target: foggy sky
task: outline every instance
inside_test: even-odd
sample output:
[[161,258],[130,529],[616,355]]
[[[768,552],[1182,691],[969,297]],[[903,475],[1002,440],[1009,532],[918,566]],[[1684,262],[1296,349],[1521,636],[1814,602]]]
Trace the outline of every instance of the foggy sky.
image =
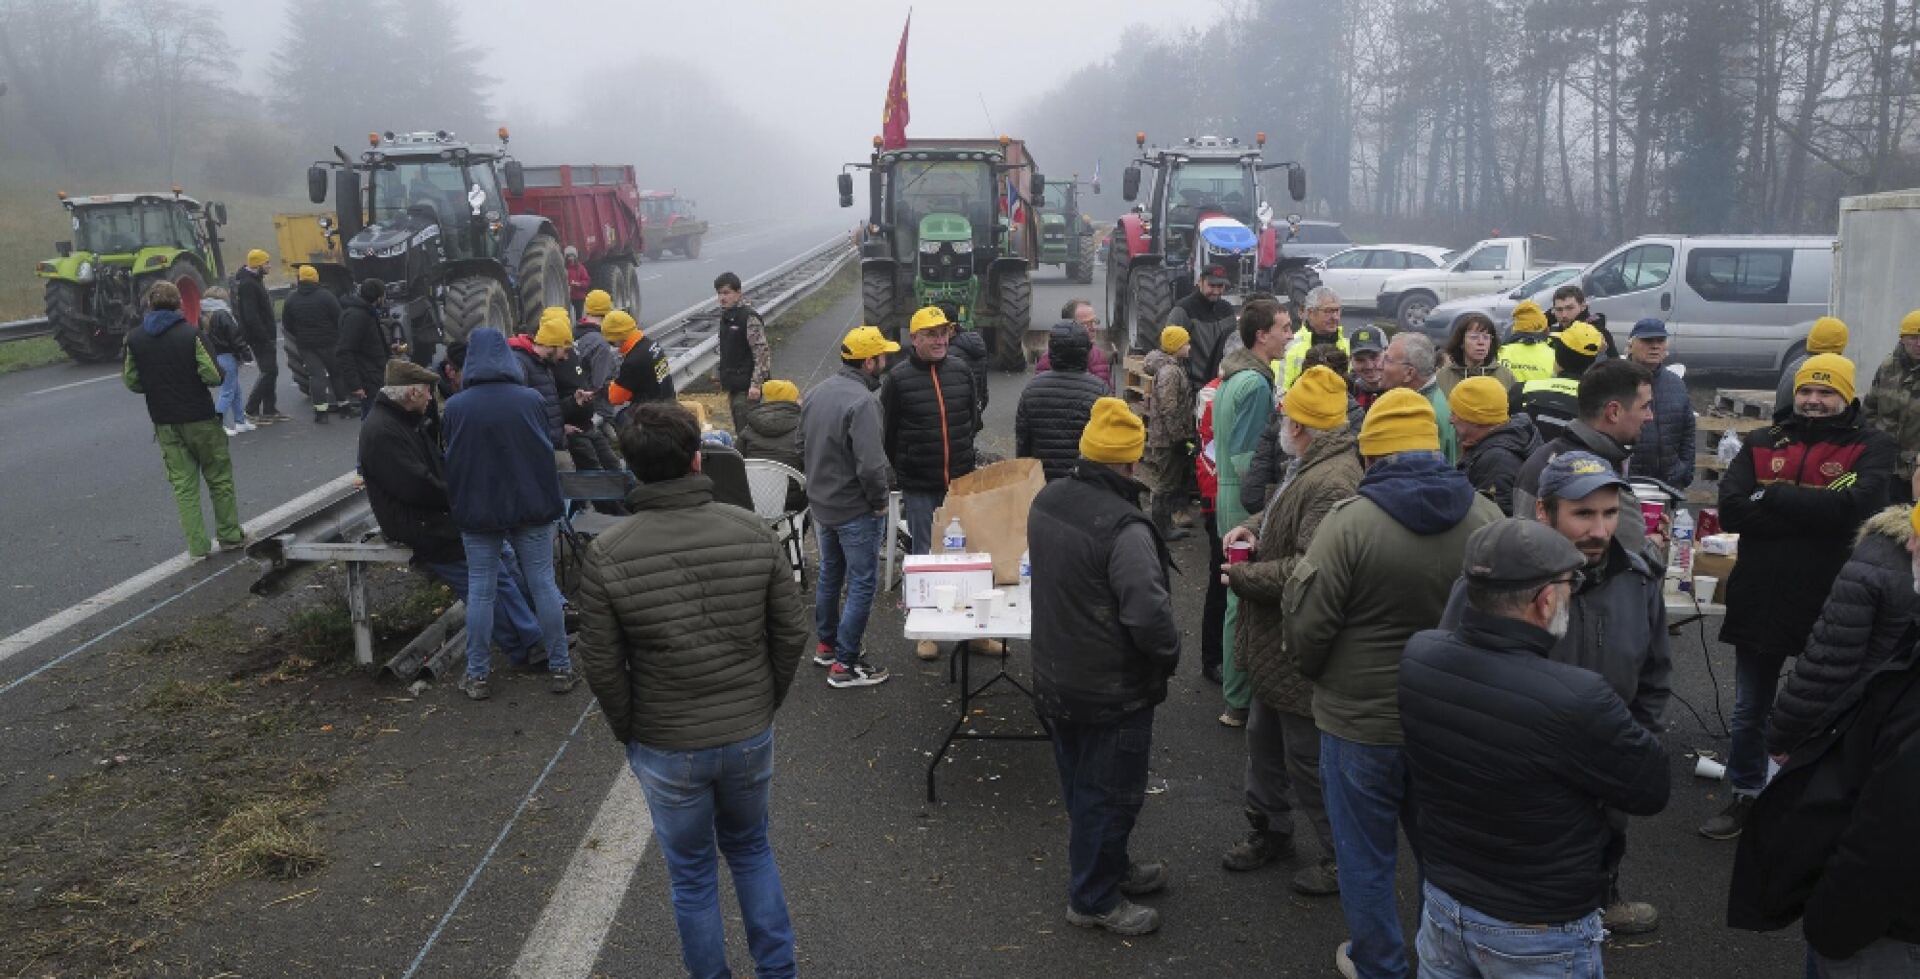
[[[910,4],[885,0],[845,0],[836,3],[733,0],[717,3],[674,3],[573,0],[466,0],[472,19],[462,32],[468,41],[496,52],[487,69],[499,81],[492,95],[496,112],[508,126],[582,86],[619,86],[622,63],[663,56],[702,65],[735,104],[811,148],[849,161],[863,156],[878,123],[899,34]],[[1147,0],[976,0],[970,3],[920,3],[915,10],[907,63],[913,136],[991,136],[982,100],[998,128],[1010,127],[1026,99],[1054,85],[1074,68],[1110,57],[1124,28],[1136,23],[1163,29],[1220,16],[1218,4]],[[263,92],[273,48],[283,36],[290,0],[210,0],[222,12],[231,40],[242,49],[243,89]],[[325,16],[326,4],[299,3],[303,17]]]

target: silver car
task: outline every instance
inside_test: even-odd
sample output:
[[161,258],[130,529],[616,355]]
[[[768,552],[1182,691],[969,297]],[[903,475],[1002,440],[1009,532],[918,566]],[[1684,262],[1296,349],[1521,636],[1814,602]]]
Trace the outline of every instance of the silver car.
[[1446,343],[1459,319],[1470,313],[1480,313],[1489,317],[1505,331],[1510,325],[1514,308],[1523,300],[1532,299],[1545,311],[1551,307],[1552,290],[1579,275],[1587,266],[1576,264],[1561,264],[1542,269],[1513,290],[1477,295],[1445,303],[1433,308],[1422,323],[1422,329],[1438,346]]

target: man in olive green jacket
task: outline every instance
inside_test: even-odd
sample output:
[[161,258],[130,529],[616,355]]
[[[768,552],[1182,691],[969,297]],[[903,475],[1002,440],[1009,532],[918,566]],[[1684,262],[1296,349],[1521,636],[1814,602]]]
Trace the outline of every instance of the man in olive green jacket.
[[768,840],[769,793],[773,767],[772,718],[792,683],[810,626],[784,552],[764,523],[748,510],[713,502],[711,481],[700,473],[699,424],[677,404],[650,401],[628,409],[619,423],[622,452],[640,484],[628,497],[633,514],[594,542],[582,567],[580,666],[642,786],[669,873],[686,968],[693,975],[721,974],[727,961],[717,890],[718,855],[724,854],[732,872],[757,976],[794,976],[793,934],[783,890]]
[[1409,772],[1404,755],[1398,703],[1398,677],[1401,652],[1413,634],[1438,624],[1454,579],[1460,575],[1467,538],[1480,527],[1503,517],[1496,503],[1481,495],[1443,457],[1432,405],[1416,391],[1400,387],[1383,395],[1369,410],[1357,442],[1368,469],[1354,498],[1335,507],[1320,524],[1305,555],[1296,563],[1284,589],[1285,641],[1297,656],[1301,673],[1314,682],[1312,708],[1320,739],[1323,791],[1335,841],[1340,895],[1351,941],[1336,952],[1336,964],[1364,976],[1407,975],[1408,965],[1394,894],[1398,822],[1414,839]]

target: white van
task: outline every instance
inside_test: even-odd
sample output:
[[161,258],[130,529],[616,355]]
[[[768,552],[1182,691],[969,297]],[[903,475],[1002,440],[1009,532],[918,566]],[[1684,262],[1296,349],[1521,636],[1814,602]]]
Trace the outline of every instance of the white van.
[[1665,320],[1670,334],[1670,358],[1694,370],[1730,370],[1777,373],[1804,350],[1804,340],[1813,320],[1828,313],[1836,237],[1735,235],[1708,236],[1646,235],[1619,247],[1589,266],[1577,280],[1592,308],[1606,315],[1609,329],[1624,351],[1632,324],[1646,316]]

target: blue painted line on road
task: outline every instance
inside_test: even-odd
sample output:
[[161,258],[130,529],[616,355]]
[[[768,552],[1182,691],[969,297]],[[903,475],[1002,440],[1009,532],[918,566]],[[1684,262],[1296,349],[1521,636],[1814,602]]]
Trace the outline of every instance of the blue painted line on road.
[[43,665],[0,687],[0,697],[4,695],[51,669],[133,625],[240,566],[246,562],[236,561],[196,582],[170,597],[161,601],[118,625],[98,635]]
[[412,979],[441,936],[445,928],[460,908],[477,881],[530,803],[563,756],[584,723],[598,702],[590,697],[586,706],[539,776],[530,787],[512,814],[424,943],[400,979]]

